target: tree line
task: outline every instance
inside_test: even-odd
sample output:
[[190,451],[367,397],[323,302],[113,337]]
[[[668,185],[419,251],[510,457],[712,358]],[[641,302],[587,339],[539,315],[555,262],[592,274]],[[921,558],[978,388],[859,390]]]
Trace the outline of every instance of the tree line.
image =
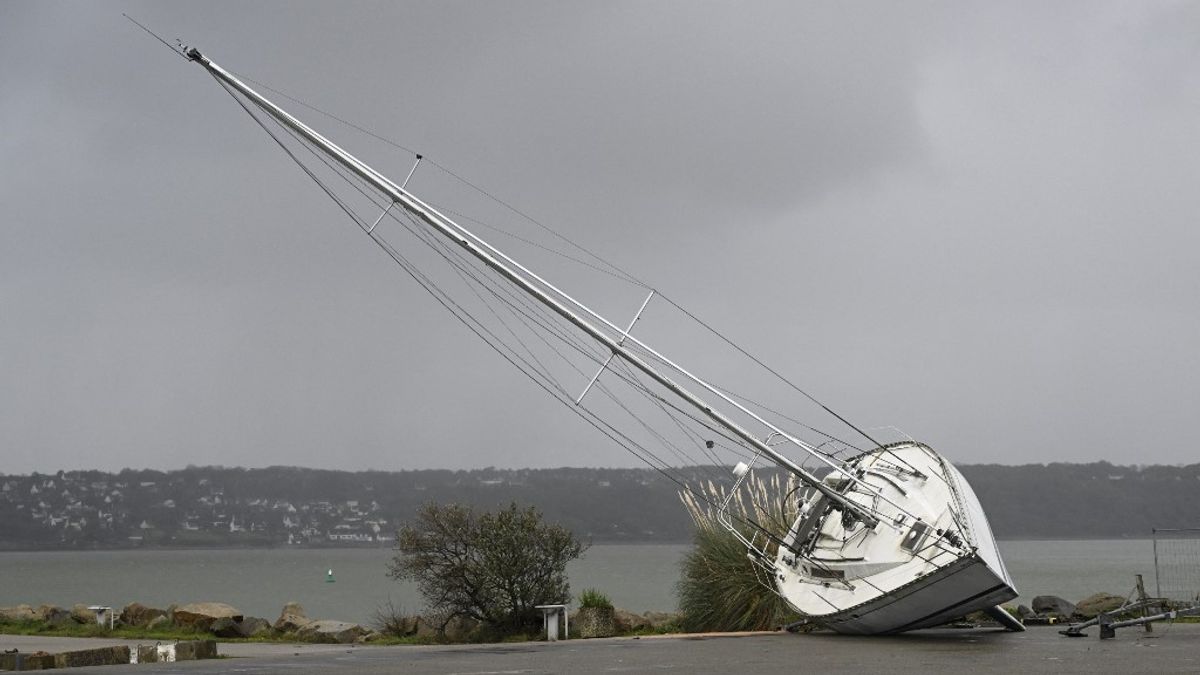
[[[0,476],[0,547],[15,548],[125,546],[147,524],[163,534],[155,545],[171,545],[171,528],[212,521],[212,517],[194,517],[201,506],[238,524],[267,523],[252,540],[218,527],[206,541],[253,544],[287,543],[278,521],[287,517],[279,505],[300,510],[306,505],[357,503],[354,512],[385,523],[390,532],[398,530],[428,503],[460,503],[489,510],[513,503],[536,506],[550,522],[559,524],[586,540],[597,542],[689,542],[694,525],[678,498],[679,485],[651,469],[593,469],[589,468],[384,471],[349,472],[288,467],[249,468],[193,467],[174,471],[126,470],[115,473],[88,471]],[[977,493],[998,538],[1112,538],[1149,536],[1152,528],[1200,527],[1200,465],[1135,467],[1100,462],[1087,464],[1003,465],[964,465],[959,467]],[[728,469],[699,467],[686,470],[685,481],[728,474]],[[97,517],[108,519],[106,527],[96,527]]]

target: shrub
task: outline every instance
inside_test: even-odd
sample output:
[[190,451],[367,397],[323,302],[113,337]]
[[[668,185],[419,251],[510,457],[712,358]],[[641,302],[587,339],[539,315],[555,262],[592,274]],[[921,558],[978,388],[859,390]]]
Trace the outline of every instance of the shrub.
[[402,607],[398,607],[389,598],[387,602],[377,607],[373,616],[372,627],[381,634],[392,637],[406,637],[415,633],[417,628],[414,618],[405,615]]
[[589,588],[582,591],[579,598],[579,606],[581,609],[588,608],[612,608],[613,605],[610,599],[604,594],[593,588]]
[[[681,613],[680,626],[688,632],[767,630],[799,617],[775,591],[773,576],[751,560],[744,545],[717,521],[714,504],[721,504],[727,493],[709,483],[696,489],[681,492],[680,496],[695,521],[694,547],[682,560],[681,578],[677,585]],[[751,478],[743,488],[745,492],[731,502],[730,509],[742,535],[753,540],[755,533],[744,521],[749,519],[762,525],[776,537],[782,537],[796,516],[794,503],[788,499],[796,487],[791,481],[780,482],[777,474],[770,482]],[[777,548],[769,542],[763,545],[768,556],[773,556]],[[760,533],[758,542],[765,541]]]
[[564,603],[570,596],[565,570],[568,562],[581,556],[586,547],[567,528],[543,523],[541,512],[532,507],[521,509],[514,503],[496,513],[476,513],[471,507],[458,504],[439,505],[431,503],[421,508],[415,521],[406,525],[398,532],[395,557],[388,565],[391,578],[416,581],[430,608],[444,618],[443,626],[456,618],[472,619],[501,634],[539,629],[542,618],[536,605]]

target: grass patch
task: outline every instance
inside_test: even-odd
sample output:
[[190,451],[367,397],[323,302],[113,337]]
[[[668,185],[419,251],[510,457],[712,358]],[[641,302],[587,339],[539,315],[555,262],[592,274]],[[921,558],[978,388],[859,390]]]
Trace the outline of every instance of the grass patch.
[[593,588],[583,589],[580,595],[579,602],[580,609],[586,608],[609,609],[614,608],[611,600],[604,594]]

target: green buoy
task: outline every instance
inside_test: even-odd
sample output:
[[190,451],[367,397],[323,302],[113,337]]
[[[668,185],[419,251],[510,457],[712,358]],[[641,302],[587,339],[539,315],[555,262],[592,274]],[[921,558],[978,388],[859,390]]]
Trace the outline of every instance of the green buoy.
[[333,575],[333,570],[330,568],[327,573],[326,582],[327,583],[331,583],[335,582],[335,579]]

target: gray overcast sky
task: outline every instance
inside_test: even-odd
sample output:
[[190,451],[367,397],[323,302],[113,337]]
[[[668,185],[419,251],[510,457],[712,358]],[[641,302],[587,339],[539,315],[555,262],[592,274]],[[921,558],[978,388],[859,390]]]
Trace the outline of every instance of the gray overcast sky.
[[[8,2],[0,10],[0,471],[283,464],[352,469],[635,464],[635,460],[579,425],[448,318],[362,238],[201,70],[174,57],[122,18],[125,11],[167,36],[200,47],[216,61],[415,147],[658,286],[865,427],[896,425],[965,464],[1108,460],[1121,463],[1191,463],[1200,394],[1200,189],[1200,3],[589,3]],[[407,155],[367,155],[391,175],[407,171]],[[626,318],[638,299],[596,303]]]

